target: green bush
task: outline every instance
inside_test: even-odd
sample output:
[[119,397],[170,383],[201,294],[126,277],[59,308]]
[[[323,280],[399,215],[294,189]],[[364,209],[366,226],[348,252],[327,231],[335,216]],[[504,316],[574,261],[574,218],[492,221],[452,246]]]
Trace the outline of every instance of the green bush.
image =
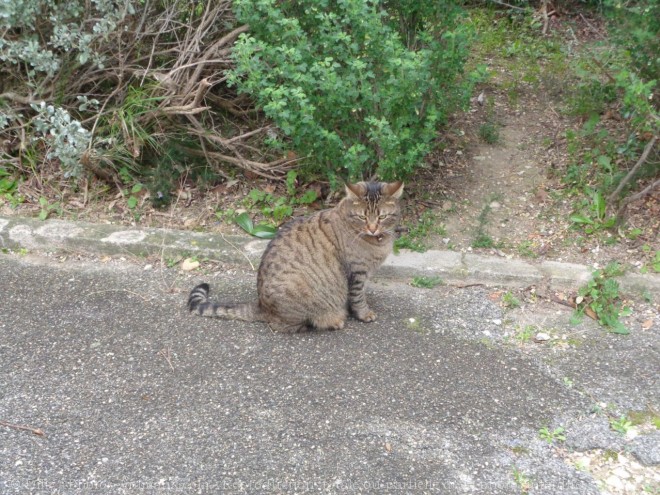
[[[250,94],[256,103],[290,140],[293,147],[306,160],[302,166],[302,173],[324,175],[333,181],[338,177],[355,179],[368,177],[375,173],[384,179],[405,178],[421,165],[440,124],[457,105],[466,100],[467,87],[459,81],[467,51],[467,28],[459,23],[460,10],[450,1],[392,1],[382,2],[366,0],[315,1],[235,0],[235,14],[240,22],[249,24],[250,32],[239,37],[233,52],[236,68],[229,73],[229,81],[242,92]],[[281,145],[281,138],[274,137],[272,144]]]
[[627,49],[633,62],[641,77],[646,80],[658,80],[660,76],[660,2],[656,0],[631,0],[624,2],[620,0],[604,0],[605,11],[612,21],[610,27],[612,35],[619,44]]

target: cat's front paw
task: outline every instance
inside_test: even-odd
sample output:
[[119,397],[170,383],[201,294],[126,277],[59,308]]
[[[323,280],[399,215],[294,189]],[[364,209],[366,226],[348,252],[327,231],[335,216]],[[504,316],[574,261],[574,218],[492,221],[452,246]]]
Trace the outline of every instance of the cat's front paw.
[[375,312],[371,310],[366,310],[368,311],[360,312],[361,313],[355,315],[358,320],[364,322],[372,322],[376,320],[377,316]]

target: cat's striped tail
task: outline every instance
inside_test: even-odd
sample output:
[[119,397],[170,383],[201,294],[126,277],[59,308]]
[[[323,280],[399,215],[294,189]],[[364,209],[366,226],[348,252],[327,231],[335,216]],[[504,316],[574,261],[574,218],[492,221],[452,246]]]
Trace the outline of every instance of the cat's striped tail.
[[232,304],[230,303],[216,303],[209,300],[209,294],[210,288],[207,283],[202,283],[193,288],[189,296],[187,306],[190,312],[195,311],[199,316],[233,319],[247,321],[265,321],[257,302]]

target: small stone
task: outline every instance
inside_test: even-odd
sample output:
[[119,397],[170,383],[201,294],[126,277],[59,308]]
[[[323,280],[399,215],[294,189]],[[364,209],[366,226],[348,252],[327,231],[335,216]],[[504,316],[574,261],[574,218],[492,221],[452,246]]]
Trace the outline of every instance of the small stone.
[[501,205],[500,203],[496,201],[492,201],[489,206],[490,206],[491,209],[498,209],[502,206]]
[[540,332],[536,334],[535,339],[534,337],[535,342],[539,343],[549,341],[551,337],[550,336],[549,334],[541,332]]
[[493,319],[493,323],[496,325],[500,325],[502,324],[502,320],[500,319]]
[[153,269],[153,265],[152,264],[148,264],[146,265],[145,265],[143,269],[145,270],[143,271],[148,271]]
[[197,269],[200,265],[199,261],[194,260],[190,258],[186,258],[181,264],[181,270],[184,271],[191,271]]

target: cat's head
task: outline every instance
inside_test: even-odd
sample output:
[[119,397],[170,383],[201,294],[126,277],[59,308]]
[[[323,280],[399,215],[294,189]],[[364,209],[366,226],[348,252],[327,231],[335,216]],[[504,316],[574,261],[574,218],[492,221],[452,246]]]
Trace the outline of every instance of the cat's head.
[[344,206],[348,222],[360,236],[373,238],[380,241],[386,236],[393,236],[400,214],[399,199],[403,192],[403,183],[399,181],[391,183],[373,182],[361,182],[354,184],[346,184],[346,198]]

